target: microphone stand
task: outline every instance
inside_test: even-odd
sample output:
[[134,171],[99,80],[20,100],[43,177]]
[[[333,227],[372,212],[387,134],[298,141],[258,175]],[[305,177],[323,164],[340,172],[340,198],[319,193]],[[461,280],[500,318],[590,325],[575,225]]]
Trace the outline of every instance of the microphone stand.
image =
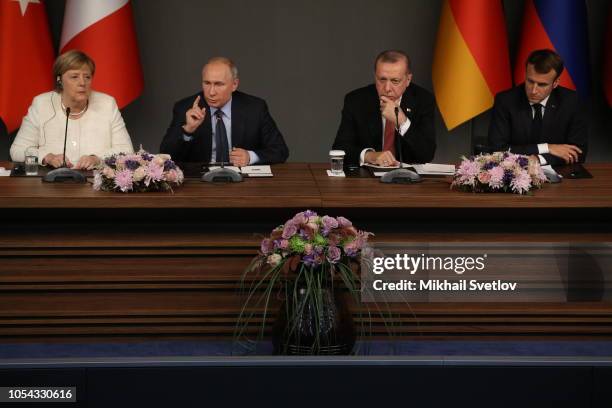
[[70,109],[68,106],[66,109],[66,121],[64,142],[64,146],[62,167],[53,170],[47,173],[42,179],[43,182],[63,182],[86,183],[87,179],[82,173],[77,171],[73,169],[67,168],[66,163],[66,155],[67,133],[70,113]]
[[242,182],[243,178],[241,174],[232,169],[225,168],[225,162],[223,159],[220,163],[220,168],[214,169],[209,171],[202,175],[201,180],[203,182],[233,183],[234,182]]
[[[405,184],[421,182],[422,178],[416,172],[403,168],[403,164],[401,140],[401,135],[399,129],[399,107],[395,106],[395,110],[396,123],[394,135],[395,141],[395,145],[398,149],[398,156],[400,164],[400,168],[387,172],[380,178],[380,182],[384,183]],[[384,125],[387,126],[389,122]]]

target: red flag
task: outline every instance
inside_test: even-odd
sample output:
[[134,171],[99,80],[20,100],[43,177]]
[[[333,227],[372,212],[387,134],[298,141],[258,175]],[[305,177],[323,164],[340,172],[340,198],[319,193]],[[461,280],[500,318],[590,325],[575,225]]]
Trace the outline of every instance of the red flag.
[[44,4],[38,0],[0,0],[0,116],[6,125],[8,132],[12,132],[18,128],[34,96],[52,89],[53,85],[52,67],[54,60],[54,53]]
[[115,98],[120,108],[124,107],[138,97],[142,92],[144,84],[133,20],[132,8],[129,0],[68,0],[66,4],[60,48],[62,53],[72,49],[77,49],[86,53],[94,60],[96,67],[93,84],[95,90],[107,93]]

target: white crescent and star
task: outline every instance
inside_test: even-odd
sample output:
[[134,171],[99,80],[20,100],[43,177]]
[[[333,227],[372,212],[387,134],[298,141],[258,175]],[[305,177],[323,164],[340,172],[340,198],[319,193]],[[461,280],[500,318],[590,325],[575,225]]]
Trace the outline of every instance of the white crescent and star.
[[27,10],[29,3],[40,4],[40,1],[38,0],[14,0],[12,1],[17,1],[19,4],[22,16],[24,16]]

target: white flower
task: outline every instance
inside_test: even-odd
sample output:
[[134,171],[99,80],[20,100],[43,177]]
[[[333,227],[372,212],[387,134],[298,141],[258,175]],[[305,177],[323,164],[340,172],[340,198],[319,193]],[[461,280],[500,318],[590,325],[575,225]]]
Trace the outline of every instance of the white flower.
[[133,176],[134,181],[137,182],[143,180],[146,175],[146,171],[144,167],[140,167],[134,171]]
[[277,266],[280,262],[282,259],[281,255],[279,254],[274,253],[274,254],[269,255],[267,259],[267,263],[273,267]]

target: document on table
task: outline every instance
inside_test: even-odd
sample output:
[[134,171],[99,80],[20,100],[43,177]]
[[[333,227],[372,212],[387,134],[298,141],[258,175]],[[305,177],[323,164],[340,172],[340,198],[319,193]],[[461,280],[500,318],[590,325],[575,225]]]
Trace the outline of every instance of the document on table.
[[415,164],[411,165],[416,171],[420,175],[447,175],[452,176],[455,172],[455,166],[451,164],[445,164],[427,163],[425,164]]
[[250,177],[273,177],[270,165],[254,165],[252,166],[245,166],[241,168],[243,174],[247,174]]
[[11,170],[8,170],[3,167],[0,167],[0,177],[5,176],[10,176],[11,174]]
[[[454,175],[455,171],[455,166],[451,164],[438,164],[434,163],[418,164],[410,164],[404,163],[403,168],[413,169],[420,175],[443,176],[450,176]],[[375,177],[380,177],[385,174],[385,171],[374,171],[377,170],[386,170],[395,169],[399,168],[399,165],[393,166],[379,166],[372,164],[367,163],[363,165],[370,168],[371,168]]]

